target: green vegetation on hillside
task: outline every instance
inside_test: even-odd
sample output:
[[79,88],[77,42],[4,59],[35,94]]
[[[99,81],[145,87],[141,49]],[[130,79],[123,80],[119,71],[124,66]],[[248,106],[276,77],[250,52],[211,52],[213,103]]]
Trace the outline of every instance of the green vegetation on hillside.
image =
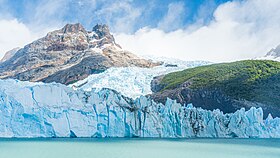
[[249,100],[260,101],[266,103],[280,103],[280,62],[271,61],[267,60],[244,60],[230,63],[226,63],[216,64],[204,66],[188,69],[178,72],[176,72],[165,75],[160,83],[166,87],[162,90],[171,89],[178,87],[183,83],[187,81],[191,83],[190,89],[195,89],[205,88],[210,89],[218,89],[230,96],[236,99],[244,99]]

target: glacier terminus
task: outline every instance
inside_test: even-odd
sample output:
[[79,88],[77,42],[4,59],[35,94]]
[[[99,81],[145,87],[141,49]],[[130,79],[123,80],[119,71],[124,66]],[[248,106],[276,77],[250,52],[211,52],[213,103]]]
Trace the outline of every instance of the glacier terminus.
[[219,110],[215,110],[211,111],[193,107],[191,104],[187,105],[182,105],[172,100],[168,99],[165,104],[156,103],[148,97],[141,96],[134,99],[123,96],[117,91],[105,88],[98,90],[85,91],[83,90],[75,90],[62,84],[54,83],[32,83],[27,81],[9,80],[0,80],[0,133],[1,137],[152,137],[169,138],[202,137],[218,137],[229,138],[233,137],[246,138],[273,138],[280,137],[280,118],[273,118],[270,114],[265,120],[263,117],[263,112],[261,108],[251,108],[250,110],[240,109],[234,113],[224,114]]

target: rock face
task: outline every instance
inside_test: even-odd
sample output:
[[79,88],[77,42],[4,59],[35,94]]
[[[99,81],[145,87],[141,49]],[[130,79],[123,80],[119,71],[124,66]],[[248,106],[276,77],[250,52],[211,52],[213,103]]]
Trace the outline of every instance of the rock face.
[[210,110],[219,109],[225,113],[231,113],[236,111],[241,108],[248,110],[252,107],[260,107],[262,108],[264,112],[264,116],[267,117],[270,113],[271,115],[279,117],[280,115],[280,111],[279,107],[268,105],[270,104],[264,104],[257,102],[250,101],[244,100],[239,100],[228,96],[218,89],[202,89],[194,90],[188,87],[179,87],[175,89],[171,90],[165,90],[161,92],[161,91],[164,86],[161,87],[161,85],[156,85],[155,81],[156,79],[152,81],[154,93],[150,95],[156,102],[160,103],[164,103],[169,98],[176,100],[180,103],[183,104],[187,104],[192,103],[195,107],[199,107],[201,108]]
[[111,67],[124,67],[131,66],[144,67],[148,68],[159,65],[159,63],[154,63],[148,60],[142,59],[131,53],[123,50],[115,41],[113,36],[110,33],[108,26],[104,25],[97,25],[93,27],[92,31],[88,31],[80,24],[67,24],[61,29],[49,33],[44,37],[35,41],[19,50],[11,57],[0,63],[0,78],[13,78],[25,81],[33,81],[56,82],[67,84],[86,78],[88,75],[96,73],[102,72]]
[[185,107],[180,104],[168,99],[165,104],[158,104],[146,97],[141,97],[134,100],[123,96],[114,90],[104,89],[97,92],[92,91],[88,92],[79,90],[75,91],[64,85],[53,83],[49,84],[24,82],[10,79],[11,80],[0,80],[0,137],[153,137],[172,138],[195,137],[234,137],[247,138],[251,137],[260,138],[276,138],[280,137],[280,119],[269,116],[264,121],[263,116],[263,112],[261,108],[252,108],[246,112],[244,108],[233,113],[224,114],[219,110],[210,111],[192,107],[191,104]]

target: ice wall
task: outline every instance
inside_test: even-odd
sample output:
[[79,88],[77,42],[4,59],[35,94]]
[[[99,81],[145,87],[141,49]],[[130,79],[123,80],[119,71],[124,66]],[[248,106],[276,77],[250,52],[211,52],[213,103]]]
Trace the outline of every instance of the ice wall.
[[99,91],[92,91],[74,90],[64,85],[53,83],[49,84],[37,83],[23,82],[15,80],[0,80],[0,137],[164,137],[168,138],[185,137],[240,137],[244,138],[253,137],[261,138],[276,137],[280,137],[280,119],[269,117],[263,121],[263,113],[261,108],[252,108],[248,111],[241,109],[231,114],[224,114],[218,110],[210,111],[192,107],[192,105],[183,106],[169,99],[167,101],[165,105],[156,103],[146,97],[142,96],[136,99],[130,99],[113,90],[107,89],[102,89]]

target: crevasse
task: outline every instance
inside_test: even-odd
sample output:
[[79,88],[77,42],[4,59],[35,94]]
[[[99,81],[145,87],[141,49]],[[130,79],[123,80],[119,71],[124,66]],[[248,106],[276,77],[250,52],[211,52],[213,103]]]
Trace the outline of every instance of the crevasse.
[[[74,89],[80,89],[86,91],[92,91],[94,88],[97,92],[103,88],[108,88],[116,90],[122,94],[128,97],[135,99],[140,96],[150,94],[152,93],[151,88],[151,82],[153,77],[169,73],[171,72],[183,70],[189,68],[210,64],[210,62],[202,61],[185,61],[166,59],[161,60],[162,58],[155,61],[164,61],[163,65],[151,68],[129,67],[113,67],[101,73],[97,74],[93,74],[84,79],[70,85],[68,86]],[[177,65],[175,67],[165,67],[169,64]]]

